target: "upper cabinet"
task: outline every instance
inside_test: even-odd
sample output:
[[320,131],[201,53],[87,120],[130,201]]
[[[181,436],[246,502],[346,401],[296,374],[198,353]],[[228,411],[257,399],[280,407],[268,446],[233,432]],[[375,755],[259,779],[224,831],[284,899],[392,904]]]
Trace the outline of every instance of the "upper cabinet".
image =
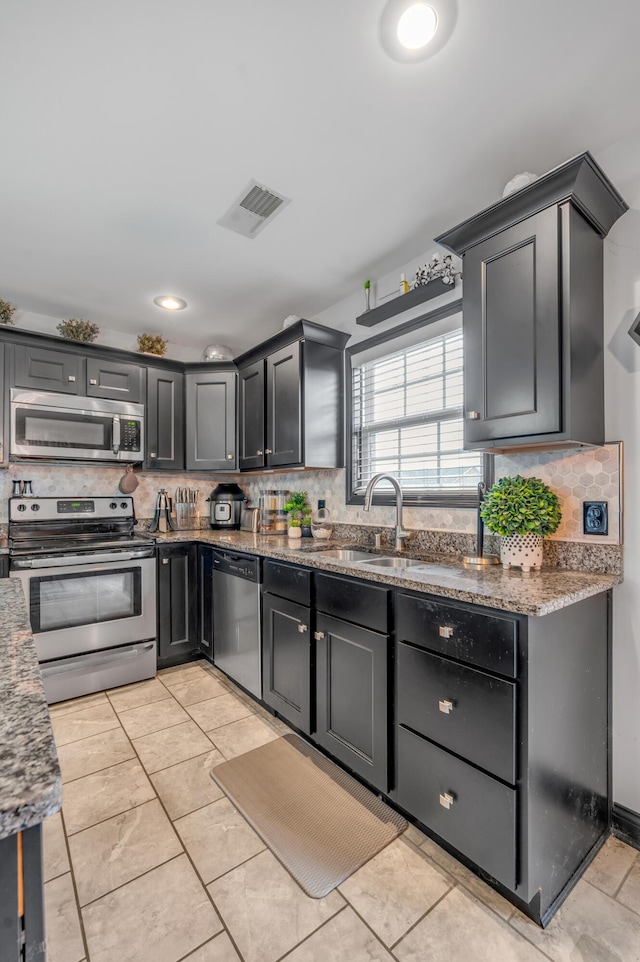
[[146,429],[147,448],[145,464],[145,470],[184,470],[185,465],[184,446],[184,377],[182,373],[162,369],[148,368],[147,375]]
[[84,390],[84,360],[80,355],[68,352],[41,348],[34,345],[18,345],[14,349],[14,360],[12,386],[49,392],[57,392],[69,394],[82,394]]
[[604,443],[603,264],[602,239],[628,207],[588,152],[572,160],[437,238],[437,242],[463,257],[463,295],[465,448],[496,452],[531,447],[565,447]]
[[212,371],[213,362],[207,370],[186,373],[186,470],[214,471],[237,470],[236,439],[236,407],[237,373],[226,363]]
[[302,320],[236,360],[239,370],[239,466],[242,470],[281,467],[339,467],[343,465],[343,405],[344,349],[348,335]]
[[138,403],[143,401],[143,370],[141,366],[119,361],[103,360],[98,358],[88,357],[87,361],[86,390],[87,396],[92,397]]

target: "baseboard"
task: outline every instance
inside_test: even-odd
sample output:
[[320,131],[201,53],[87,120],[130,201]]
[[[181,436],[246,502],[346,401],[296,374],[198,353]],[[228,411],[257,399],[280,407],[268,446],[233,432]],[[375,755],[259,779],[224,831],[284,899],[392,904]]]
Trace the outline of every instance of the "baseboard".
[[640,814],[614,802],[612,810],[612,831],[614,835],[636,848],[640,850]]

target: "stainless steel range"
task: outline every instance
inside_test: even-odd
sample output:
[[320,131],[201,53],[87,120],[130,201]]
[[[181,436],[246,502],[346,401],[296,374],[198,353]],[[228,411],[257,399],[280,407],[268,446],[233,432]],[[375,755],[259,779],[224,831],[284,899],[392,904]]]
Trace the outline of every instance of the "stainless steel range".
[[9,498],[9,555],[10,577],[22,580],[47,697],[50,703],[152,677],[156,670],[156,574],[155,543],[151,537],[134,534],[135,516],[132,497],[73,498]]

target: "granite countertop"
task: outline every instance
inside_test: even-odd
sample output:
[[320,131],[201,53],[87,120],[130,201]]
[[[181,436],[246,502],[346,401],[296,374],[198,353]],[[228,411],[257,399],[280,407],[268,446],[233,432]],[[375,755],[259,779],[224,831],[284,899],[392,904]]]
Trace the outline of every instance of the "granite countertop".
[[47,816],[59,810],[62,802],[62,782],[47,703],[43,689],[38,661],[32,636],[21,581],[1,578],[0,583],[0,839],[41,823]]
[[[363,564],[323,557],[322,550],[347,546],[362,551],[362,545],[333,541],[290,541],[286,537],[264,536],[242,531],[229,532],[198,529],[155,534],[158,544],[170,542],[194,542],[247,552],[269,558],[287,561],[335,573],[356,576],[363,579],[520,614],[535,616],[545,615],[612,588],[622,580],[620,576],[550,568],[526,574],[517,569],[504,569],[499,565],[478,568],[466,567],[452,555],[430,555],[407,552],[402,556],[416,558],[416,564],[424,563],[427,568],[418,572],[414,570],[374,569]],[[386,556],[397,554],[394,550],[382,548],[373,553]]]

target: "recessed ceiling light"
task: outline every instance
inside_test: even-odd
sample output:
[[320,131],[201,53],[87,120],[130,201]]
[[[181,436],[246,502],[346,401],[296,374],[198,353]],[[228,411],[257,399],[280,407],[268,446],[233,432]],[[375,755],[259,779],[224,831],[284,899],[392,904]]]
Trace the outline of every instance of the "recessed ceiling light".
[[385,51],[394,59],[402,63],[421,62],[431,57],[445,45],[452,33],[456,22],[457,12],[456,0],[429,0],[429,2],[416,2],[416,0],[387,0],[380,19],[380,40]]
[[433,7],[428,4],[419,2],[408,7],[400,17],[397,27],[397,36],[402,46],[410,50],[416,50],[422,48],[432,40],[436,33],[438,22],[437,14]]
[[181,310],[187,307],[187,301],[172,295],[160,295],[153,299],[154,304],[168,311],[176,311]]

